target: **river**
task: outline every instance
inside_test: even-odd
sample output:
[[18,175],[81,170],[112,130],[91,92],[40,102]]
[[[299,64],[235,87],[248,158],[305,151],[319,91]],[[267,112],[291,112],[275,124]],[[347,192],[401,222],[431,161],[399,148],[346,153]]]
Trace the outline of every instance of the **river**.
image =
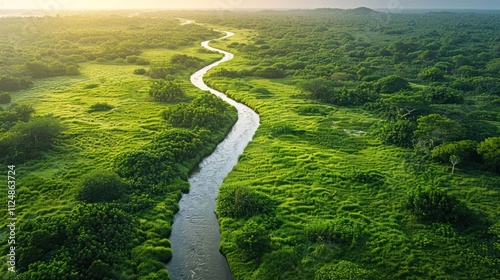
[[[183,195],[179,203],[180,210],[175,216],[170,240],[172,245],[173,258],[166,266],[172,280],[200,279],[205,280],[224,280],[233,279],[225,258],[219,251],[220,238],[219,225],[215,213],[215,200],[218,190],[224,179],[237,163],[239,157],[253,137],[259,125],[259,115],[248,107],[229,98],[224,94],[207,86],[203,80],[205,73],[214,67],[233,58],[233,54],[209,46],[209,40],[200,44],[209,50],[216,51],[225,55],[222,59],[197,71],[191,77],[192,84],[204,91],[209,91],[235,107],[238,112],[238,119],[228,134],[211,155],[202,160],[197,169],[193,171],[188,180],[190,184],[190,192]],[[227,35],[218,39],[223,39],[234,35],[234,33],[226,32]]]

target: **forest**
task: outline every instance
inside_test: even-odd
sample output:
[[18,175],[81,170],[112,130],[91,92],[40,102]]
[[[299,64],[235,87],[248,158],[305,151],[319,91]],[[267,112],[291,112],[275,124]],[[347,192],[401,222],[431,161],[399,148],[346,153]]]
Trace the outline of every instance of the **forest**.
[[[195,89],[189,82],[189,74],[221,57],[200,47],[199,42],[223,36],[217,30],[233,31],[236,35],[210,44],[233,53],[236,57],[207,73],[206,83],[250,107],[260,115],[261,127],[219,190],[216,209],[221,231],[220,251],[226,256],[234,279],[499,279],[500,275],[500,41],[498,14],[452,13],[384,13],[364,8],[348,10],[331,9],[247,12],[168,11],[143,13],[132,17],[117,12],[34,18],[0,18],[0,161],[4,166],[16,165],[20,175],[17,183],[18,243],[18,279],[170,279],[164,265],[172,257],[169,236],[180,196],[190,189],[186,177],[202,158],[211,153],[237,119],[236,111],[218,98]],[[9,251],[5,226],[1,231],[3,255]],[[14,279],[3,262],[0,271],[1,279]],[[181,25],[177,18],[194,20],[197,24]],[[2,207],[0,216],[8,218],[7,208]]]

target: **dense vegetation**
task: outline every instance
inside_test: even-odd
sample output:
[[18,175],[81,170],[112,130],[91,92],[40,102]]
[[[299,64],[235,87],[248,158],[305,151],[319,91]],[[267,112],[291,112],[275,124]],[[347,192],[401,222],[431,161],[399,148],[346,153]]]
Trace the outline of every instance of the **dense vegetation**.
[[199,14],[196,20],[233,28],[238,35],[216,45],[236,53],[236,59],[209,73],[211,85],[254,108],[261,116],[262,125],[240,161],[221,188],[217,206],[222,232],[221,251],[226,255],[235,278],[242,279],[491,279],[500,278],[497,227],[500,215],[498,182],[500,89],[498,33],[494,27],[500,24],[498,15],[438,13],[420,14],[385,14],[362,8],[348,11],[329,10],[247,13],[225,13],[223,17]]
[[[187,174],[205,156],[213,150],[236,120],[236,111],[218,98],[195,89],[189,82],[189,74],[220,57],[197,46],[201,40],[217,37],[218,33],[196,25],[181,26],[178,20],[167,18],[138,18],[105,14],[88,16],[67,16],[24,19],[20,18],[0,18],[0,37],[0,89],[10,94],[0,93],[0,103],[11,103],[0,107],[0,164],[15,165],[17,173],[16,206],[16,274],[7,271],[7,263],[3,262],[0,274],[1,279],[170,279],[164,265],[173,256],[168,238],[181,193],[188,191]],[[187,115],[180,126],[169,112],[180,112],[180,107]],[[2,227],[2,252],[8,250],[8,228]],[[19,30],[26,20],[31,21],[33,29]],[[0,214],[7,221],[6,207],[1,207]],[[158,69],[168,68],[170,72],[159,76]]]
[[[221,251],[226,255],[235,279],[500,279],[500,214],[498,173],[500,169],[500,57],[497,14],[384,14],[361,8],[349,11],[329,10],[245,13],[227,12],[155,12],[133,17],[112,14],[31,18],[0,18],[0,102],[0,118],[0,162],[18,166],[17,214],[19,219],[17,271],[22,279],[169,279],[164,264],[172,257],[168,237],[181,193],[188,190],[187,174],[202,157],[212,151],[235,120],[235,111],[215,97],[193,89],[188,82],[189,73],[221,56],[197,47],[199,41],[219,36],[216,31],[196,25],[180,25],[174,18],[191,18],[222,30],[232,29],[237,35],[215,44],[236,54],[235,59],[210,72],[208,83],[257,110],[261,117],[261,127],[220,190],[216,208],[222,232]],[[12,277],[4,261],[0,277]],[[5,226],[2,230],[2,249],[7,250]],[[7,217],[6,208],[0,208],[0,216]]]

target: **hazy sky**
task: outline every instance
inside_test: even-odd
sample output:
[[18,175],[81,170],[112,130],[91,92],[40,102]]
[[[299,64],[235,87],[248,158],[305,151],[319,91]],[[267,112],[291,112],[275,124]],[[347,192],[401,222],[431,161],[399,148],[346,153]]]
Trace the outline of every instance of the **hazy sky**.
[[489,9],[500,10],[500,0],[138,0],[26,0],[0,0],[0,10],[5,9],[40,9],[52,11],[62,9],[136,9],[140,8],[149,9],[229,9],[252,8],[287,8],[291,9],[300,8],[354,8],[362,6],[371,8],[392,10],[417,8],[418,9]]

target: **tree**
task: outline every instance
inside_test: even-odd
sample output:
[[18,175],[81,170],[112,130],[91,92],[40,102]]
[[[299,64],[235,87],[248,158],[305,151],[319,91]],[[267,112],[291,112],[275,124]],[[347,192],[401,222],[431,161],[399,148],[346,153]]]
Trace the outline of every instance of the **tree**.
[[49,150],[52,147],[55,140],[64,129],[64,127],[59,120],[49,115],[50,116],[37,117],[28,122],[17,122],[0,141],[0,146],[6,146],[10,148],[0,150],[0,156],[6,156],[10,160],[25,161],[35,157],[41,152]]
[[464,98],[461,93],[457,90],[451,88],[445,87],[436,87],[434,88],[430,88],[426,89],[423,93],[427,100],[428,99],[431,103],[438,104],[461,104],[464,102]]
[[377,88],[380,93],[386,93],[390,94],[405,90],[411,90],[411,86],[407,80],[399,76],[395,75],[394,75],[389,76],[384,78],[381,78],[377,83]]
[[0,104],[7,104],[11,102],[11,96],[9,94],[3,93],[1,94],[0,95]]
[[475,161],[479,162],[480,160],[479,156],[477,152],[478,142],[471,140],[464,140],[458,141],[444,143],[433,148],[432,153],[432,158],[436,160],[444,163],[449,161],[451,156],[455,155],[459,157],[461,161]]
[[153,100],[157,102],[174,103],[182,100],[185,96],[184,92],[179,85],[169,81],[160,80],[153,83],[149,90],[149,94],[153,99]]
[[334,91],[334,85],[333,81],[328,80],[324,78],[316,78],[316,79],[305,81],[300,84],[299,87],[306,92],[308,92],[311,94],[311,98],[320,100],[327,103],[331,102],[332,97],[331,97]]
[[433,188],[415,191],[408,196],[406,204],[406,208],[419,219],[424,222],[434,223],[435,222],[456,224],[459,223],[467,223],[468,211],[469,211],[465,205],[454,197],[447,194],[445,191]]
[[481,155],[486,166],[493,170],[500,171],[500,137],[492,137],[486,139],[479,144],[477,151]]
[[246,223],[243,228],[235,233],[236,244],[245,254],[249,259],[259,259],[267,252],[271,249],[271,239],[267,230],[263,226],[252,221]]
[[117,174],[107,171],[96,171],[86,176],[83,181],[82,186],[77,195],[77,198],[80,200],[91,203],[100,202],[110,202],[114,200],[119,199],[125,194],[126,189],[126,185],[120,178]]
[[243,218],[247,218],[257,214],[263,214],[272,211],[274,207],[274,203],[268,196],[251,190],[247,187],[239,186],[238,187],[224,188],[221,189],[217,198],[217,203],[216,212],[220,217]]
[[442,80],[444,77],[444,72],[440,69],[436,67],[431,67],[421,71],[418,75],[418,77],[423,80],[426,81],[434,82]]
[[452,165],[452,174],[454,174],[455,165],[459,163],[460,163],[460,157],[457,156],[457,155],[454,155],[450,156],[450,162]]
[[459,139],[462,135],[462,129],[461,125],[457,122],[446,117],[438,114],[431,114],[426,116],[420,117],[417,121],[417,129],[414,133],[417,140],[427,140],[427,139],[431,141],[432,146],[438,145],[446,141],[455,140]]
[[424,113],[421,111],[426,111],[429,105],[429,101],[420,93],[404,92],[399,92],[381,100],[381,104],[385,107],[391,111],[396,111],[389,114],[393,115],[399,119],[411,119],[418,115]]
[[416,129],[416,125],[414,122],[406,120],[396,120],[398,121],[385,122],[374,132],[384,143],[389,144],[393,144],[402,147],[408,148],[412,146],[413,134]]

